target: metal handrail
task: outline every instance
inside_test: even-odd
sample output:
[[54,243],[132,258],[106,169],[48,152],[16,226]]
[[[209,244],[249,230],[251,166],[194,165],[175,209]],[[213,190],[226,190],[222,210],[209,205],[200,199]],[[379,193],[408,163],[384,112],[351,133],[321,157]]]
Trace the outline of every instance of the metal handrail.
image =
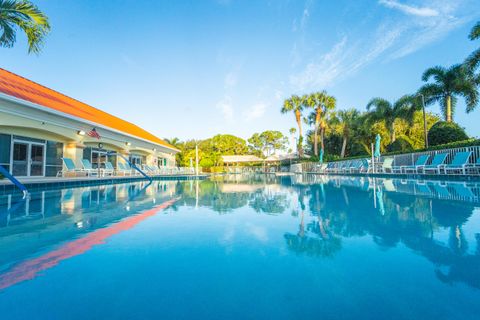
[[28,191],[26,187],[21,183],[12,175],[2,166],[0,164],[0,174],[1,174],[7,178],[16,186],[23,192],[24,198],[28,195]]
[[134,164],[127,159],[127,158],[122,155],[115,152],[107,152],[107,155],[116,155],[123,159],[124,161],[130,165],[130,167],[137,171],[142,175],[148,180],[150,181],[150,183],[154,180],[143,171]]

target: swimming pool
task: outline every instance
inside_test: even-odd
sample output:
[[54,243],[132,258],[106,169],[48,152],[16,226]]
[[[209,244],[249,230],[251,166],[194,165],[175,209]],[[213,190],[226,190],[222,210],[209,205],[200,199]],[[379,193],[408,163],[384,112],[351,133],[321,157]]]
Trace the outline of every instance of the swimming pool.
[[454,182],[315,176],[274,177],[232,175],[201,181],[157,181],[150,185],[144,182],[34,192],[28,201],[15,194],[0,195],[0,319],[292,319],[309,318],[373,319],[452,318],[477,319],[480,312],[480,237],[479,185]]

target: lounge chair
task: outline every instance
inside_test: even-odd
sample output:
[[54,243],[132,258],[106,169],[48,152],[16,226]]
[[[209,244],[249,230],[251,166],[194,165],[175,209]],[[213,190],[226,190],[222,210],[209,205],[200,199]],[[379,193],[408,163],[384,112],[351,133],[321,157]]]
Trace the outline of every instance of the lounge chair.
[[441,169],[445,166],[445,162],[447,157],[447,153],[441,153],[435,155],[430,165],[425,165],[423,168],[423,173],[426,173],[431,171],[439,174],[441,173]]
[[79,168],[77,168],[74,162],[71,158],[69,158],[63,157],[65,158],[61,158],[64,166],[61,171],[57,172],[57,177],[64,177],[70,175],[74,176],[76,177],[80,172],[82,175],[86,175],[86,173],[83,169]]
[[473,153],[471,151],[467,151],[465,152],[460,152],[456,153],[451,163],[450,164],[446,164],[444,167],[445,174],[448,174],[449,171],[454,172],[460,172],[465,175],[466,173],[466,169],[468,165],[470,157]]
[[82,162],[83,170],[86,172],[87,176],[99,176],[99,170],[92,167],[92,165],[88,159],[82,159],[81,162]]
[[429,155],[421,155],[421,156],[417,158],[414,165],[408,166],[400,166],[400,172],[407,173],[408,173],[411,171],[413,173],[419,173],[420,170],[423,170],[424,166],[427,164],[429,157]]
[[122,162],[118,162],[117,167],[117,174],[121,173],[122,174],[125,176],[128,174],[130,177],[132,173],[131,169],[127,168],[127,166]]
[[115,172],[115,168],[113,166],[111,162],[107,161],[106,163],[105,161],[105,169],[103,169],[103,173],[104,175],[108,175],[113,176]]
[[393,173],[393,166],[394,158],[388,157],[390,158],[385,158],[380,168],[379,167],[379,172],[382,173]]

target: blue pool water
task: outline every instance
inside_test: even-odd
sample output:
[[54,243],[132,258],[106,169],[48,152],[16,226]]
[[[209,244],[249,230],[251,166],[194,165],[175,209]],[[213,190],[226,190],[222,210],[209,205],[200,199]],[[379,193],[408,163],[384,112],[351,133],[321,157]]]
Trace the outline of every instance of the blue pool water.
[[22,200],[20,195],[0,195],[0,319],[363,319],[478,319],[480,314],[480,237],[479,186],[471,183],[332,177],[301,176],[280,178],[236,175],[201,181],[139,183],[34,192],[29,200]]

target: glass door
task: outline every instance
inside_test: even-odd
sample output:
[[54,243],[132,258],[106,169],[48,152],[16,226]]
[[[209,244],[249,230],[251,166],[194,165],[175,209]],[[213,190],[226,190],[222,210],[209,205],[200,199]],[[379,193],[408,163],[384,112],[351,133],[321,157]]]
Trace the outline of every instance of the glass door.
[[13,145],[12,160],[12,173],[14,176],[23,177],[33,176],[36,177],[43,177],[45,168],[45,145],[43,144],[19,141],[14,141]]
[[104,169],[105,167],[105,163],[107,160],[107,152],[103,151],[94,151],[96,150],[92,151],[91,159],[92,167],[95,169],[100,169],[98,168]]
[[31,144],[30,147],[30,176],[44,176],[44,169],[45,149],[45,145],[35,144]]
[[28,176],[28,161],[29,145],[28,143],[14,142],[13,146],[12,163],[12,174],[15,176]]

